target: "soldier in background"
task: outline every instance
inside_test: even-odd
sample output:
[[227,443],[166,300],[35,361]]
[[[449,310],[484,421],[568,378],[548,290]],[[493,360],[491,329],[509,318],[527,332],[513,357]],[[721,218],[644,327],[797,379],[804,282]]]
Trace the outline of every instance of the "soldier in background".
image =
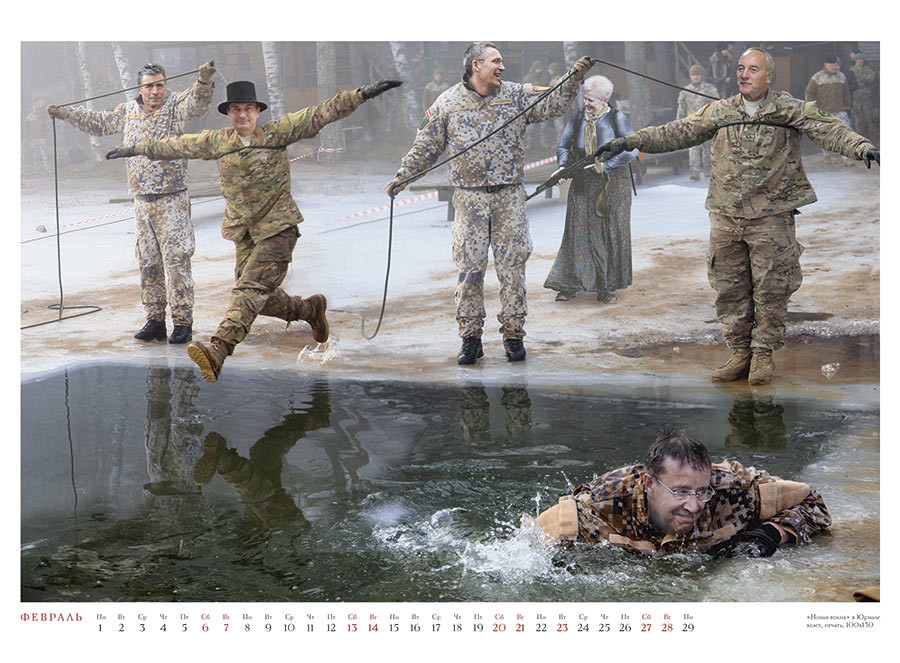
[[862,56],[858,54],[855,63],[850,70],[855,76],[858,86],[852,96],[852,112],[856,131],[866,136],[874,137],[876,133],[876,125],[874,119],[874,105],[876,80],[877,76],[872,68],[866,65]]
[[[849,112],[851,105],[850,87],[846,76],[840,70],[840,62],[837,55],[826,59],[822,70],[812,76],[806,87],[805,96],[807,101],[816,102],[819,109],[833,115],[845,126],[850,126]],[[824,164],[831,164],[831,154],[830,150],[822,149]],[[852,166],[853,162],[844,155],[843,160],[845,165]]]
[[795,238],[795,216],[798,208],[816,201],[816,196],[805,174],[801,159],[800,137],[802,133],[822,147],[855,159],[880,162],[880,152],[869,140],[857,134],[813,103],[806,103],[769,87],[775,72],[774,57],[760,48],[748,48],[740,57],[737,73],[740,94],[708,104],[689,116],[658,127],[647,127],[632,135],[611,141],[596,150],[611,155],[636,148],[648,153],[674,151],[711,140],[712,170],[706,206],[710,213],[709,281],[716,291],[716,312],[732,357],[712,373],[712,381],[735,381],[747,375],[750,385],[769,383],[774,371],[772,352],[783,345],[786,311],[791,294],[799,288],[802,279],[799,257],[803,249]]
[[732,52],[733,47],[733,43],[728,42],[718,43],[716,50],[709,58],[709,72],[710,82],[716,86],[719,97],[724,97],[728,94],[728,90],[733,86],[734,75],[734,56]]
[[[133,338],[144,341],[164,340],[166,336],[166,305],[170,308],[174,328],[168,342],[175,344],[187,343],[192,337],[194,293],[191,260],[196,246],[187,186],[186,160],[181,159],[155,163],[143,157],[131,157],[125,162],[129,189],[134,198],[136,250],[141,279],[141,297],[146,313],[146,322]],[[50,105],[47,112],[53,117],[64,120],[78,129],[95,136],[123,133],[123,144],[131,145],[140,140],[166,138],[182,135],[187,120],[205,115],[212,100],[214,63],[210,61],[201,66],[198,77],[190,89],[176,95],[167,93],[164,68],[157,64],[147,64],[137,73],[138,93],[134,100],[121,104],[111,111],[92,111],[84,107],[70,108]]]
[[648,554],[695,551],[716,555],[737,553],[755,557],[769,557],[784,544],[810,545],[812,538],[830,526],[831,518],[820,495],[806,483],[785,480],[732,460],[713,464],[703,443],[672,430],[660,432],[648,451],[645,463],[616,469],[580,486],[537,517],[537,525],[552,539],[585,541],[591,543],[607,542],[633,552]]
[[[718,97],[718,90],[710,83],[704,81],[706,71],[702,66],[694,64],[689,70],[691,83],[685,88],[708,96],[703,97],[683,90],[679,93],[677,101],[676,119],[681,119],[695,112],[704,105],[710,102],[709,96]],[[689,149],[689,159],[690,179],[699,181],[701,168],[708,178],[710,174],[710,147],[708,142],[703,144],[694,146]]]
[[432,79],[425,87],[423,91],[423,110],[430,108],[443,91],[449,87],[449,83],[443,82],[443,71],[439,68],[435,68],[432,74]]
[[[463,342],[457,359],[459,364],[474,364],[483,354],[481,338],[485,315],[483,284],[490,249],[494,250],[495,266],[500,285],[501,311],[498,318],[508,361],[523,361],[526,355],[523,342],[526,307],[525,266],[532,249],[525,204],[524,175],[524,136],[527,125],[561,116],[577,93],[584,74],[593,64],[587,56],[574,64],[572,77],[527,113],[501,131],[449,162],[449,180],[455,187],[453,202],[456,213],[452,226],[454,260],[459,270],[456,300],[458,330]],[[403,159],[395,177],[386,187],[388,195],[394,197],[404,186],[401,182],[427,170],[446,149],[453,156],[509,121],[535,101],[537,96],[534,86],[500,81],[505,66],[496,45],[486,42],[475,42],[467,48],[464,58],[465,73],[462,81],[444,92],[427,112],[411,149]]]
[[155,160],[194,158],[217,160],[226,204],[222,233],[225,238],[234,241],[236,247],[235,284],[225,316],[208,345],[197,341],[189,344],[188,353],[207,381],[216,382],[225,360],[245,337],[257,315],[274,316],[286,321],[304,320],[310,324],[316,342],[325,342],[329,335],[325,297],[319,293],[308,298],[289,296],[279,287],[286,275],[299,234],[297,225],[304,220],[290,192],[290,165],[286,150],[287,146],[301,139],[313,137],[326,125],[349,115],[365,101],[399,85],[400,81],[382,81],[359,89],[343,91],[319,105],[288,114],[277,120],[258,126],[258,117],[268,106],[256,98],[255,84],[248,81],[237,81],[227,85],[227,100],[218,106],[219,112],[230,119],[232,127],[162,140],[152,138],[108,152],[107,158],[131,157],[136,154]]

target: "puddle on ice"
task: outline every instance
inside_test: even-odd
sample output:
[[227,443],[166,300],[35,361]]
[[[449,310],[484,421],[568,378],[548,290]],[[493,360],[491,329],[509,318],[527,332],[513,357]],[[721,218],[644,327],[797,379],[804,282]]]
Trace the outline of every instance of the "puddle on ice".
[[[748,390],[681,393],[655,388],[567,385],[565,390],[473,383],[460,387],[418,383],[339,380],[286,373],[236,371],[210,386],[190,367],[87,364],[27,380],[22,385],[21,598],[30,601],[848,601],[853,588],[879,584],[879,415],[877,401],[847,398],[819,402]],[[816,486],[834,518],[833,532],[806,548],[787,548],[768,560],[712,559],[695,553],[648,560],[605,546],[547,547],[533,529],[533,517],[565,492],[605,470],[640,461],[656,430],[670,424],[706,442],[714,459],[731,458]]]

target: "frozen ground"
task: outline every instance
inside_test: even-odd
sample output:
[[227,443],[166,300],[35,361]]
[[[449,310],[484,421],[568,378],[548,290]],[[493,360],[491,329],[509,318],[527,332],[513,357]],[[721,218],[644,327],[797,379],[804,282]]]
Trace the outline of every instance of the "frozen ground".
[[[434,198],[396,207],[389,290],[384,322],[375,340],[365,340],[359,328],[364,315],[368,335],[375,331],[384,283],[388,234],[387,210],[353,216],[388,204],[383,188],[396,164],[378,164],[350,173],[343,163],[297,163],[293,166],[293,191],[305,218],[285,289],[292,294],[324,293],[329,299],[331,330],[340,354],[330,361],[297,360],[299,351],[313,342],[307,325],[261,318],[226,366],[222,378],[242,366],[298,366],[299,370],[368,378],[387,376],[416,380],[504,382],[508,380],[639,379],[706,383],[708,372],[726,356],[705,271],[708,217],[704,207],[706,180],[694,184],[686,177],[652,173],[639,188],[632,209],[634,282],[613,305],[602,305],[587,293],[561,304],[542,285],[559,246],[565,212],[564,199],[535,198],[528,204],[534,250],[528,265],[527,362],[517,365],[506,362],[497,328],[497,283],[492,264],[485,282],[486,301],[485,356],[476,367],[458,367],[455,358],[460,343],[455,329],[453,293],[457,275],[450,256],[450,233],[445,204]],[[108,202],[125,196],[124,175],[60,183],[61,262],[65,306],[97,305],[101,312],[21,331],[21,373],[38,373],[75,361],[108,359],[141,361],[163,355],[176,365],[189,363],[184,347],[138,343],[131,336],[143,321],[135,259],[131,204]],[[834,359],[823,355],[815,339],[879,334],[879,278],[880,170],[863,167],[826,169],[817,153],[804,160],[820,201],[803,209],[798,219],[798,239],[807,248],[803,256],[804,284],[791,301],[787,346],[776,355],[777,386],[824,383],[820,367]],[[23,186],[21,201],[21,326],[57,318],[47,307],[59,301],[52,181],[36,181]],[[196,285],[194,338],[207,339],[223,315],[233,274],[233,244],[221,238],[219,226],[225,202],[212,198],[195,200],[193,211],[197,240],[194,270]],[[191,163],[193,182],[202,185],[216,182],[213,173]],[[403,191],[398,202],[418,194]],[[877,374],[860,377],[877,382]]]

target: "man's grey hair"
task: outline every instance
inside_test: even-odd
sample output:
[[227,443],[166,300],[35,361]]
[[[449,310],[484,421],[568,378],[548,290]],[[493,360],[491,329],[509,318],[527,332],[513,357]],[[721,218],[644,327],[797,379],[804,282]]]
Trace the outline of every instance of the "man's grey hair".
[[494,43],[482,41],[480,42],[473,42],[466,50],[464,54],[464,69],[465,73],[471,76],[473,72],[472,69],[472,63],[477,60],[479,61],[483,60],[486,49],[490,47],[497,49],[497,47]]
[[660,432],[648,451],[645,462],[645,471],[652,476],[658,477],[663,471],[665,461],[668,457],[674,460],[677,466],[687,466],[697,470],[701,470],[711,467],[711,461],[707,450],[702,443],[689,437],[685,434],[668,427]]
[[142,82],[143,75],[162,75],[165,79],[166,73],[162,65],[155,63],[147,63],[137,72],[137,82],[139,86]]
[[767,71],[774,74],[775,70],[775,61],[773,56],[769,52],[762,48],[758,47],[750,47],[744,51],[744,55],[745,54],[751,51],[756,51],[761,53],[765,56]]
[[614,86],[611,80],[604,76],[600,75],[594,75],[585,79],[583,83],[583,87],[585,91],[591,90],[598,96],[603,99],[609,99],[613,92]]

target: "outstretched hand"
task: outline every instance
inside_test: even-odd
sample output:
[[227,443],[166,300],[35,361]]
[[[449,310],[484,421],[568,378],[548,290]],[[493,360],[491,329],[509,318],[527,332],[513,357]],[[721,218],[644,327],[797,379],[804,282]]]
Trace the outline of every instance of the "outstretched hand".
[[863,156],[863,160],[864,160],[868,169],[871,169],[871,163],[873,160],[880,165],[880,150],[876,148],[872,148],[866,152]]
[[608,159],[626,150],[626,140],[623,136],[619,138],[616,138],[598,147],[595,153],[595,157],[602,160]]
[[105,158],[108,160],[120,158],[126,158],[135,156],[134,146],[124,146],[112,150],[106,153]]
[[388,90],[402,85],[402,81],[396,80],[382,80],[375,83],[373,83],[359,89],[360,93],[364,99],[370,99],[378,96]]

